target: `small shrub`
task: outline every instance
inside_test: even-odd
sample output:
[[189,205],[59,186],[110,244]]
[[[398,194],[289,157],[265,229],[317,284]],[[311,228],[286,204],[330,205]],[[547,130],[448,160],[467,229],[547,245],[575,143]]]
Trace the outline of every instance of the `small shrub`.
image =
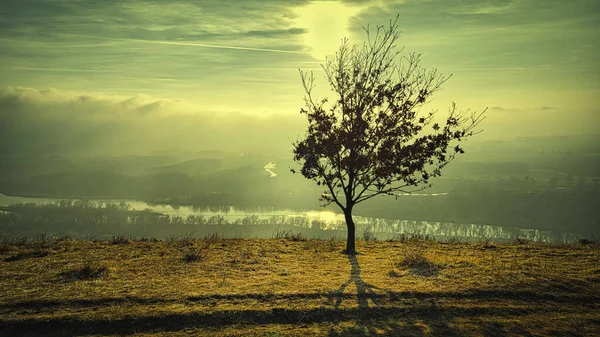
[[196,231],[193,231],[189,233],[182,233],[180,236],[180,240],[181,244],[186,245],[193,245],[193,244],[195,240]]
[[419,253],[411,252],[398,264],[398,268],[403,269],[407,269],[414,274],[422,276],[436,276],[441,268],[441,266],[429,260],[425,257]]
[[22,237],[18,239],[14,239],[12,242],[14,246],[20,247],[24,247],[28,245],[29,243],[27,237]]
[[84,241],[93,242],[97,242],[98,240],[98,239],[97,235],[92,233],[93,234],[86,234],[84,238]]
[[283,239],[288,238],[291,234],[291,230],[280,229],[279,225],[277,225],[272,234],[272,238],[275,239]]
[[273,239],[285,239],[293,241],[304,241],[308,240],[305,238],[301,232],[293,233],[292,230],[286,230],[280,229],[279,224],[274,230],[272,236]]
[[492,242],[492,238],[487,236],[484,236],[482,237],[483,241],[483,246],[481,246],[485,249],[496,248],[496,245]]
[[87,263],[79,270],[78,275],[79,273],[79,278],[84,279],[95,279],[99,278],[108,272],[108,268],[101,266],[97,266],[91,263]]
[[38,235],[31,240],[30,243],[33,248],[38,250],[50,248],[52,246],[52,242],[51,238],[49,238],[46,232],[45,232]]
[[12,250],[12,248],[14,245],[12,240],[6,237],[1,237],[0,242],[0,254],[8,252]]
[[405,256],[404,258],[399,264],[400,267],[412,268],[424,266],[427,266],[429,261],[423,256],[421,254],[412,252]]
[[167,238],[169,242],[181,247],[193,246],[197,239],[195,238],[196,232],[197,231],[193,231],[189,233],[183,233],[183,232],[179,235],[173,235]]
[[298,233],[290,234],[286,238],[292,241],[305,241],[307,240],[303,235],[301,232],[296,232]]
[[596,240],[589,240],[585,238],[583,238],[578,240],[579,244],[584,245],[591,245],[598,244],[598,241]]
[[183,257],[182,260],[187,263],[198,262],[204,259],[204,254],[203,250],[199,249],[191,249],[186,252],[185,252]]
[[117,235],[119,236],[113,236],[113,237],[110,242],[113,244],[129,244],[133,242],[134,241],[130,238],[126,236],[122,235]]
[[215,243],[219,242],[222,238],[220,237],[218,233],[210,233],[212,234],[207,234],[201,239],[208,243]]
[[68,281],[87,280],[93,280],[98,279],[108,274],[108,268],[105,267],[93,262],[88,261],[80,268],[65,272],[60,274]]
[[150,242],[154,243],[160,241],[155,238],[149,238],[143,237],[136,240],[139,242]]

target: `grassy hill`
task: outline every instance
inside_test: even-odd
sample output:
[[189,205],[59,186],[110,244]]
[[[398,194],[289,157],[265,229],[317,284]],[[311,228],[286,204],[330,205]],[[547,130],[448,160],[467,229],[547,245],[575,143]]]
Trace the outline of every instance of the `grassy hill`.
[[547,245],[518,242],[510,244],[437,242],[414,239],[397,241],[359,241],[357,257],[340,254],[344,241],[307,239],[289,233],[274,239],[222,239],[213,236],[197,239],[182,237],[167,241],[145,240],[134,241],[120,236],[108,241],[49,240],[43,237],[32,240],[5,239],[0,246],[0,335],[28,336],[121,335],[148,336],[171,335],[257,336],[539,336],[592,336],[600,330],[600,245],[593,243],[570,245]]

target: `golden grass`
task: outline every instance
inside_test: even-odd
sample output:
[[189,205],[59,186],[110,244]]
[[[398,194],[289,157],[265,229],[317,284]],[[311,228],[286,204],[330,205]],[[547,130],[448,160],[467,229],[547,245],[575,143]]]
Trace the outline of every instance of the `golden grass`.
[[463,336],[548,336],[592,336],[600,330],[600,247],[596,245],[570,245],[447,243],[414,240],[403,242],[358,241],[357,248],[361,254],[351,258],[340,253],[345,243],[341,241],[270,239],[210,239],[148,242],[120,240],[116,243],[62,240],[41,245],[34,242],[4,242],[0,255],[0,335],[127,335],[144,336],[177,335],[252,336]]

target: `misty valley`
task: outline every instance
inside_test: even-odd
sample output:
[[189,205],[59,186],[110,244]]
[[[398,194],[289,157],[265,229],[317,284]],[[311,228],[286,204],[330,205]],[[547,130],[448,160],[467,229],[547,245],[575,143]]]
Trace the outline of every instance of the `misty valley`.
[[[178,153],[174,155],[101,156],[81,155],[13,157],[4,158],[0,167],[1,234],[7,236],[33,236],[43,231],[53,236],[100,237],[123,236],[165,238],[180,235],[200,235],[215,234],[225,237],[271,237],[285,233],[297,233],[314,238],[343,237],[345,228],[343,215],[333,206],[321,208],[318,201],[321,190],[288,172],[293,163],[283,155],[241,154],[220,151],[206,151],[197,153]],[[418,235],[441,239],[510,241],[519,238],[543,242],[569,242],[600,236],[598,197],[600,193],[600,180],[596,175],[600,166],[598,136],[534,138],[523,140],[474,142],[469,161],[457,161],[448,166],[445,175],[435,180],[430,189],[400,196],[375,198],[357,207],[355,212],[360,236],[387,239],[399,235]]]
[[228,1],[128,0],[114,1],[0,0],[0,336],[102,336],[425,337],[600,336],[600,62],[600,1],[494,0],[378,0]]

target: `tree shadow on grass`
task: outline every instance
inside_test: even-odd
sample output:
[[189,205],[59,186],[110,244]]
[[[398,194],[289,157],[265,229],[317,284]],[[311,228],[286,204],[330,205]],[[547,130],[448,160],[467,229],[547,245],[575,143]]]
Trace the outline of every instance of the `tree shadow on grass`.
[[333,304],[337,310],[340,306],[344,297],[344,290],[351,284],[355,284],[357,292],[358,308],[362,310],[369,308],[369,299],[375,307],[381,303],[378,297],[382,297],[375,293],[374,289],[381,289],[366,282],[361,278],[361,268],[355,255],[348,255],[348,259],[351,265],[350,278],[340,286],[337,290],[330,293],[327,300],[327,304]]
[[[329,330],[329,337],[340,336],[420,336],[426,335],[443,336],[461,336],[460,332],[449,325],[452,320],[447,311],[437,307],[435,300],[431,298],[420,303],[419,308],[427,308],[415,317],[410,307],[402,309],[385,305],[387,296],[399,300],[398,294],[386,289],[375,286],[364,281],[361,277],[361,267],[355,255],[347,255],[351,266],[350,277],[335,291],[330,293],[326,303],[334,306],[335,310],[339,310],[343,299],[347,297],[344,290],[353,283],[356,287],[358,306],[355,318],[356,325],[344,328],[334,327]],[[377,294],[375,290],[378,290],[384,294]],[[373,306],[368,306],[370,301]]]
[[[329,336],[453,336],[462,335],[450,325],[456,317],[469,320],[480,321],[482,317],[518,318],[524,315],[557,312],[557,308],[507,308],[503,306],[490,306],[486,308],[455,307],[447,308],[437,305],[438,300],[430,297],[414,297],[419,293],[402,293],[403,298],[411,300],[398,303],[399,294],[387,299],[387,303],[365,309],[359,307],[341,308],[292,308],[286,307],[229,309],[213,311],[198,310],[155,314],[149,313],[141,313],[134,316],[114,317],[90,316],[92,310],[118,304],[157,305],[171,303],[186,303],[175,300],[131,298],[81,301],[59,301],[47,303],[40,301],[0,306],[1,312],[9,308],[29,309],[40,312],[55,312],[59,307],[64,309],[75,308],[81,310],[80,304],[91,307],[86,318],[51,316],[15,318],[9,321],[5,319],[0,320],[0,336],[60,336],[83,335],[126,335],[138,333],[151,333],[164,334],[196,329],[218,329],[236,325],[242,326],[251,331],[253,326],[276,324],[292,326],[304,323],[334,325],[329,331]],[[324,298],[327,294],[316,294],[310,297],[305,297],[300,294],[293,294],[289,298]],[[504,329],[501,325],[488,328],[485,332],[493,334]],[[452,298],[454,293],[442,294],[441,300]],[[501,299],[493,296],[485,300]],[[476,298],[485,294],[475,294]],[[355,295],[343,297],[351,299]],[[240,295],[233,299],[243,299]],[[381,296],[381,301],[385,301],[385,296]],[[600,321],[595,323],[600,327]]]
[[[517,320],[525,315],[536,314],[567,314],[571,307],[583,303],[596,307],[600,302],[600,296],[591,296],[587,293],[555,294],[540,290],[500,289],[484,289],[472,291],[428,292],[409,291],[395,292],[369,284],[361,279],[361,268],[355,256],[348,256],[351,267],[349,279],[333,292],[268,294],[258,293],[234,294],[209,294],[176,299],[131,297],[85,299],[39,300],[8,303],[0,303],[0,314],[17,311],[29,315],[8,319],[0,319],[0,336],[45,335],[50,336],[89,335],[125,335],[137,333],[150,333],[165,334],[193,329],[217,329],[235,325],[244,327],[251,331],[253,326],[276,324],[295,326],[299,324],[324,324],[330,336],[456,336],[462,334],[452,325],[457,319],[479,322],[483,319],[492,320]],[[155,314],[141,310],[134,316],[112,317],[96,316],[92,313],[98,309],[106,310],[113,306],[151,306],[177,304],[198,307],[187,312],[171,312]],[[528,327],[509,326],[504,323],[488,323],[482,327],[484,336],[528,335]],[[231,301],[238,303],[249,299],[263,301],[266,307],[226,307],[221,310],[203,310],[208,304]],[[330,304],[326,306],[301,308],[275,304],[321,298]],[[55,315],[35,317],[36,313],[55,313],[59,310],[84,309],[87,317],[83,318]],[[483,307],[441,304],[462,300],[489,304]],[[522,305],[509,307],[501,303],[505,300],[518,301]],[[357,299],[358,305],[341,306],[344,300],[353,301]],[[356,286],[357,294],[343,292],[346,288]],[[587,322],[600,327],[600,320]]]
[[342,328],[335,327],[330,329],[328,337],[357,337],[380,336],[427,336],[456,337],[465,335],[461,331],[451,326],[451,320],[447,317],[443,315],[440,317],[435,317],[431,315],[427,315],[427,319],[422,316],[418,317],[391,317],[377,320],[359,321],[353,326]]

